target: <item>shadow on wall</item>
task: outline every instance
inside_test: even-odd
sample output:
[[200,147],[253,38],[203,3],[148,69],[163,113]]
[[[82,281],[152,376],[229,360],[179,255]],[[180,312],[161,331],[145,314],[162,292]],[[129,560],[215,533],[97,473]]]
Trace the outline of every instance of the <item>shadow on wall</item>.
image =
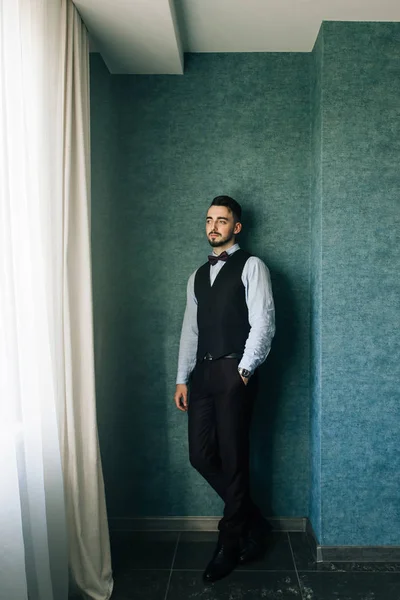
[[[295,297],[290,280],[276,268],[266,254],[262,254],[259,250],[253,253],[263,260],[270,270],[275,307],[276,332],[268,359],[258,368],[258,388],[253,417],[251,441],[251,481],[253,497],[265,516],[274,516],[272,492],[274,488],[273,474],[279,467],[279,459],[274,454],[274,441],[277,435],[278,414],[287,413],[284,406],[285,398],[284,390],[285,376],[297,351],[299,335],[298,327],[299,319],[299,311],[296,306]],[[246,226],[240,235],[239,242],[242,248],[252,253],[252,233],[256,227],[257,219],[256,211],[246,211],[245,220]]]
[[[102,247],[100,235],[93,248],[97,252],[96,305],[96,355],[99,427],[109,516],[119,518],[200,514],[219,514],[220,503],[214,494],[189,465],[187,447],[187,426],[185,416],[176,409],[172,401],[176,371],[177,348],[185,303],[181,279],[175,275],[177,267],[168,263],[168,255],[160,255],[157,245],[147,247],[145,265],[136,260],[142,240],[134,212],[113,214],[108,221],[109,235],[112,242]],[[270,268],[276,309],[276,333],[270,355],[259,371],[259,388],[253,422],[251,462],[254,498],[266,516],[273,516],[271,490],[276,488],[272,480],[280,465],[274,442],[279,434],[276,427],[282,427],[282,415],[289,411],[284,405],[291,398],[284,390],[285,377],[298,350],[298,331],[299,315],[290,282],[261,250],[259,218],[256,212],[245,217],[246,226],[239,240],[243,248],[262,258]],[[162,244],[166,243],[169,232],[158,231],[157,235]],[[179,310],[175,307],[178,294],[182,296]],[[187,270],[186,258],[181,270]],[[197,254],[192,262],[197,264]]]

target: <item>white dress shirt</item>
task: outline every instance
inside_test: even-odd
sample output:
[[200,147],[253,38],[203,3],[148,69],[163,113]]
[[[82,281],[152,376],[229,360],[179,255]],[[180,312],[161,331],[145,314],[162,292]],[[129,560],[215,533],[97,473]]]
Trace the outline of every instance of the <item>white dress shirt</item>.
[[[261,259],[251,256],[247,260],[243,269],[241,278],[245,289],[245,297],[248,310],[248,315],[250,330],[239,366],[246,369],[252,373],[268,356],[275,331],[275,312],[269,270]],[[187,286],[187,303],[181,333],[178,365],[177,384],[187,384],[190,375],[196,363],[196,359],[198,340],[197,301],[194,291],[194,284],[197,269],[189,278]],[[224,267],[225,262],[219,261],[214,265],[210,265],[210,282],[212,286],[218,273]],[[236,243],[227,250],[227,254],[232,254],[239,249],[239,244]]]

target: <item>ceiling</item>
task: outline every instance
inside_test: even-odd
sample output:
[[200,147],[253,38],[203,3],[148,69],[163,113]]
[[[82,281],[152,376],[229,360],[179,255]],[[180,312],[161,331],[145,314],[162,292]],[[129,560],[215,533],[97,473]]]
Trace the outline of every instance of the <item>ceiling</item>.
[[183,52],[308,52],[312,50],[322,20],[355,21],[400,21],[400,0],[73,0],[90,32],[92,50],[99,51],[112,74],[183,74]]

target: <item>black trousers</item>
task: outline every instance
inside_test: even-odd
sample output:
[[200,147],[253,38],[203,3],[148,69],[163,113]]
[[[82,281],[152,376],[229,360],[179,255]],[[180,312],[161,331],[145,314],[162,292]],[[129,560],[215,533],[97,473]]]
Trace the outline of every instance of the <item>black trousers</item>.
[[249,527],[262,518],[259,510],[251,500],[249,486],[249,432],[255,393],[256,381],[254,375],[246,386],[238,373],[238,359],[224,358],[218,360],[198,362],[192,374],[188,409],[189,455],[191,464],[208,482],[224,501],[225,505],[223,517],[219,524],[220,542],[229,545],[236,545]]

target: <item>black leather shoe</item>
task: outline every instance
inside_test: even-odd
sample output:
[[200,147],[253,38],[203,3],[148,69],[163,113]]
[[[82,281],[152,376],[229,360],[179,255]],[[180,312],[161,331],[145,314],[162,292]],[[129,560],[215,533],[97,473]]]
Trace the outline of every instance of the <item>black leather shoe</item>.
[[259,524],[259,526],[250,529],[244,538],[241,545],[239,557],[239,563],[243,565],[262,557],[266,549],[266,543],[267,537],[271,530],[271,527],[265,522]]
[[238,563],[239,559],[239,548],[233,548],[222,545],[218,545],[217,549],[212,559],[206,568],[203,574],[203,580],[209,583],[214,582],[230,574],[234,570]]

